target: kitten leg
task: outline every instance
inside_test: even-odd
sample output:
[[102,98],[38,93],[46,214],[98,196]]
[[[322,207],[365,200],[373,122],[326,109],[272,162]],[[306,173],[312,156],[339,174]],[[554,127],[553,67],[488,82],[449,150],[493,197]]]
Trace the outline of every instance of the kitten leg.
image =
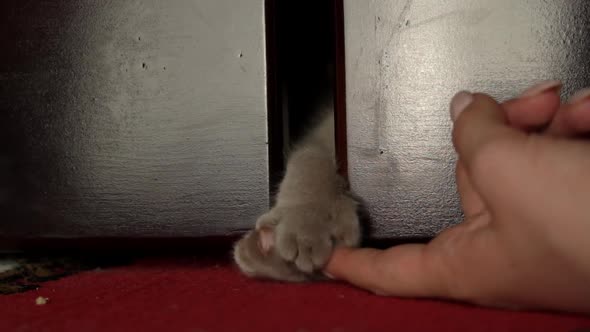
[[[257,271],[249,275],[263,276],[284,280],[293,280],[294,270],[308,276],[319,270],[325,265],[331,254],[334,247],[339,245],[356,246],[360,243],[360,228],[357,212],[357,202],[349,195],[345,180],[338,175],[335,157],[333,116],[331,112],[295,147],[288,160],[286,172],[280,186],[275,206],[268,212],[258,219],[256,229],[237,243],[234,256],[242,271]],[[245,244],[245,241],[260,241],[256,246]],[[266,272],[261,272],[263,265]]]

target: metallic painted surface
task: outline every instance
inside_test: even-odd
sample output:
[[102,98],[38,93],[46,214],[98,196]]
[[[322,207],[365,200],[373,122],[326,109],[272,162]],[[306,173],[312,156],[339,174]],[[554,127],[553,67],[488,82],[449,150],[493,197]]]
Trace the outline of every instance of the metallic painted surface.
[[404,1],[376,0],[366,1],[346,0],[344,4],[345,18],[347,116],[349,176],[353,190],[366,200],[373,221],[374,237],[380,238],[428,237],[459,221],[461,216],[454,180],[455,155],[450,140],[451,125],[447,106],[453,94],[462,89],[486,92],[502,100],[512,97],[533,83],[546,79],[560,79],[565,83],[564,96],[569,96],[573,90],[590,85],[590,55],[588,35],[590,26],[590,2],[583,0],[544,1],[428,0]]
[[225,235],[252,225],[256,216],[268,207],[268,178],[265,51],[264,46],[264,0],[84,1],[51,1],[5,1],[0,4],[2,19],[0,37],[3,46],[0,55],[0,237],[99,237],[103,236],[146,237]]

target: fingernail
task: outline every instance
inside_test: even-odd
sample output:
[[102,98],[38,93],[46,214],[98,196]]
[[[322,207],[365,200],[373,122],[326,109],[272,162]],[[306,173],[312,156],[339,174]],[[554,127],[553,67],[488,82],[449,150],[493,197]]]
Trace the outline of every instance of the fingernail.
[[335,278],[335,277],[327,272],[323,272],[324,276],[330,279],[334,280]]
[[578,91],[569,99],[569,103],[572,104],[578,103],[590,98],[590,88],[585,88],[583,89]]
[[537,84],[525,90],[520,96],[521,97],[532,97],[537,96],[544,93],[557,88],[561,88],[562,84],[560,81],[556,80],[548,80]]
[[471,104],[473,100],[473,96],[470,92],[466,91],[461,91],[454,96],[451,101],[450,106],[450,113],[452,121],[455,122],[461,113]]

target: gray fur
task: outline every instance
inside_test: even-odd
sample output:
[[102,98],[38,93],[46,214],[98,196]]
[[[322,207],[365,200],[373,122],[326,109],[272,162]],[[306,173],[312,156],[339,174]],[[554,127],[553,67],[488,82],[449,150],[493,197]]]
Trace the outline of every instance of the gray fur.
[[357,203],[348,192],[345,180],[338,174],[335,156],[334,127],[334,113],[330,112],[323,116],[316,126],[295,147],[289,157],[285,175],[281,183],[274,207],[258,219],[255,229],[249,232],[237,242],[234,248],[234,258],[241,271],[249,276],[288,281],[304,281],[317,278],[320,270],[325,266],[335,246],[358,246],[360,241],[360,227],[357,212]]

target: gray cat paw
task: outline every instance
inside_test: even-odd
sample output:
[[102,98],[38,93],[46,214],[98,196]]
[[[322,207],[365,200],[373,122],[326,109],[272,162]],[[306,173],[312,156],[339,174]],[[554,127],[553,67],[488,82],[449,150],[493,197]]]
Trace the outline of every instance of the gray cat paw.
[[[243,272],[250,275],[290,281],[314,274],[325,266],[336,246],[346,246],[351,247],[358,246],[360,239],[360,227],[357,212],[357,203],[345,194],[330,202],[317,202],[294,205],[286,207],[279,205],[260,217],[253,232],[245,237],[236,245],[234,257]],[[257,242],[256,244],[246,244],[246,241]]]

